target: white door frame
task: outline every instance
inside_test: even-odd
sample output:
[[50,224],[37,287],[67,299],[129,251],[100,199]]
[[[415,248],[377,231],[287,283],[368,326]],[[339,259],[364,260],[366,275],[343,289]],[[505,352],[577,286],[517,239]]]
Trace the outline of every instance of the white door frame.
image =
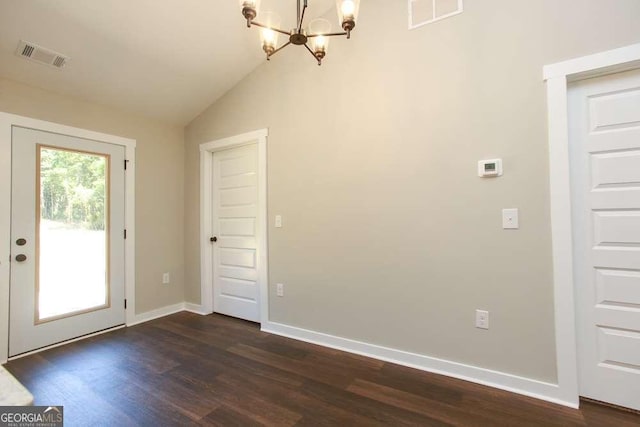
[[268,323],[268,285],[267,220],[267,145],[268,129],[262,129],[231,137],[200,144],[200,227],[201,237],[200,242],[201,264],[201,311],[207,314],[213,313],[213,252],[210,240],[212,233],[212,194],[213,156],[214,152],[256,143],[258,150],[258,204],[257,265],[259,285],[259,297],[260,323],[264,325]]
[[133,323],[135,319],[135,148],[136,144],[135,140],[63,125],[16,115],[0,112],[0,363],[5,363],[8,358],[10,274],[11,228],[11,161],[12,127],[16,126],[92,140],[118,145],[125,146],[125,158],[129,161],[125,178],[125,224],[127,231],[127,238],[125,242],[125,293],[127,301],[126,318],[126,325]]
[[550,190],[550,205],[552,237],[556,355],[558,378],[558,398],[578,408],[579,402],[574,288],[570,172],[568,106],[568,83],[592,77],[640,68],[640,43],[625,47],[545,66],[544,71],[544,79],[547,84],[548,129]]

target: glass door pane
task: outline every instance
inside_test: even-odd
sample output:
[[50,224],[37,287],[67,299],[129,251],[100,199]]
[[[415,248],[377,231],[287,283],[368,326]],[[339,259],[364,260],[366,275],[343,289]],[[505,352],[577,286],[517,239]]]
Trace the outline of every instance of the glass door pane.
[[37,150],[36,209],[37,256],[36,289],[36,324],[110,306],[109,295],[109,175],[110,159],[108,155],[77,151],[38,145]]

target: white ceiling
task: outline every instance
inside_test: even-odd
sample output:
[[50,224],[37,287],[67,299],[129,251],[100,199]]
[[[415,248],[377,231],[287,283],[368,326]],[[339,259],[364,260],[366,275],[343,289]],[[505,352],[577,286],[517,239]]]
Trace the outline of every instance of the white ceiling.
[[[260,46],[258,28],[247,29],[241,14],[238,0],[0,0],[0,76],[45,89],[181,125],[186,124],[265,60]],[[16,56],[15,51],[21,39],[69,56],[71,60],[63,70],[57,70]],[[261,10],[275,10],[282,16],[283,27],[294,27],[296,0],[262,0]],[[309,0],[309,19],[323,14],[336,5],[334,0]]]

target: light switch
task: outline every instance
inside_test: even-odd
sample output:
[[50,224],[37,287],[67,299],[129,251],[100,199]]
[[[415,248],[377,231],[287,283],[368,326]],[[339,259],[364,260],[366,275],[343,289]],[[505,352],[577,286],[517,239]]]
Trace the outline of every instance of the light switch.
[[517,208],[512,208],[510,209],[503,209],[502,214],[503,229],[519,229],[519,220],[518,216],[519,213]]
[[276,215],[275,218],[275,227],[277,228],[281,228],[282,226],[282,216],[280,215]]

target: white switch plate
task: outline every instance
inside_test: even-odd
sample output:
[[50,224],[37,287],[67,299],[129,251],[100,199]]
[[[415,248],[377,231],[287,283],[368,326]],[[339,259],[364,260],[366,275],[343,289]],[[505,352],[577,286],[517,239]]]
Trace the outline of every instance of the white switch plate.
[[519,212],[517,208],[513,208],[511,209],[503,209],[502,214],[503,229],[519,229]]
[[170,274],[168,273],[164,273],[162,277],[162,283],[165,284],[169,284],[170,282]]
[[278,298],[279,297],[283,297],[284,295],[284,286],[282,283],[278,283],[276,286],[276,290]]
[[476,310],[476,328],[485,329],[489,329],[489,313],[488,311],[480,310]]
[[282,216],[280,215],[276,215],[275,218],[275,227],[277,228],[281,228],[282,226]]

